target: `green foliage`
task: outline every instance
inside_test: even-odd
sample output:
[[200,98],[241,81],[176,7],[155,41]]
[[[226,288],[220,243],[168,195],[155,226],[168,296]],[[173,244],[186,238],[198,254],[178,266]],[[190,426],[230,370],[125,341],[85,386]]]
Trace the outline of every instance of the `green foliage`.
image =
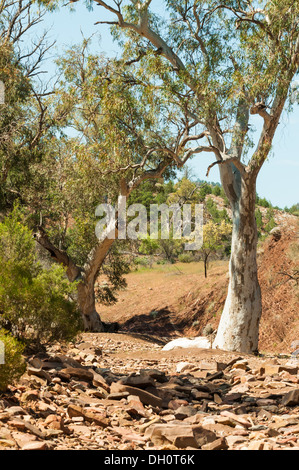
[[204,261],[205,269],[205,275],[207,278],[207,271],[208,261],[211,255],[225,253],[226,246],[230,243],[230,239],[232,230],[232,226],[223,219],[220,223],[210,220],[204,225],[203,230],[203,242],[202,246],[199,251],[199,253]]
[[129,204],[141,204],[145,206],[149,214],[150,205],[154,203],[156,195],[157,191],[158,193],[158,188],[155,187],[155,183],[152,181],[145,181],[137,188],[130,194],[129,200]]
[[208,194],[212,194],[213,191],[212,186],[207,183],[205,183],[201,185],[199,189],[199,199],[202,203],[203,202]]
[[272,207],[268,208],[266,215],[266,224],[264,228],[265,232],[268,233],[277,225],[274,218],[274,211]]
[[128,202],[129,205],[137,203],[144,205],[149,213],[151,203],[152,204],[162,204],[166,202],[170,194],[172,194],[175,190],[175,183],[171,180],[167,182],[152,180],[148,180],[150,181],[145,181],[138,186],[130,195]]
[[224,201],[224,205],[225,207],[229,207],[230,206],[229,201],[227,197],[223,188],[224,187],[221,187],[221,191],[220,196],[223,200]]
[[4,364],[0,363],[0,392],[4,392],[7,388],[8,385],[12,384],[22,376],[26,369],[26,364],[24,360],[22,355],[24,347],[21,343],[14,338],[4,329],[0,329],[0,351],[1,359],[4,355]]
[[151,264],[151,260],[147,257],[143,257],[139,256],[134,258],[134,263],[136,266],[149,267]]
[[[25,11],[22,20],[18,18],[15,10],[16,17],[12,19],[12,10],[9,13],[8,2],[2,2],[1,7],[0,38],[0,80],[5,84],[5,103],[0,105],[1,110],[0,116],[0,207],[2,211],[11,208],[22,191],[31,180],[31,164],[40,161],[42,153],[41,148],[37,145],[38,139],[34,142],[38,131],[40,110],[33,96],[33,82],[20,58],[22,55],[20,43],[10,41],[4,32],[10,20],[13,34],[13,28],[19,28],[20,32],[25,25],[21,26],[26,16]],[[28,29],[30,22],[32,27],[36,22],[32,18],[28,23]],[[15,4],[11,3],[10,7],[15,9]]]
[[[56,94],[49,98],[48,112],[58,131],[45,137],[47,151],[42,165],[35,167],[34,184],[28,190],[25,197],[35,216],[33,223],[37,226],[41,214],[43,224],[52,243],[64,251],[79,266],[83,268],[89,255],[98,243],[95,233],[95,208],[102,203],[109,203],[115,206],[120,190],[120,182],[123,177],[128,183],[132,177],[138,177],[142,170],[131,168],[142,162],[149,148],[154,145],[164,147],[170,137],[168,120],[161,121],[159,110],[164,109],[163,98],[155,93],[155,88],[132,77],[129,69],[116,60],[94,55],[89,52],[89,40],[84,40],[82,44],[65,52],[58,62],[61,80],[57,86]],[[165,184],[156,179],[144,183],[131,194],[128,204],[139,202],[147,207],[154,202],[161,203],[166,201],[174,186],[172,182]],[[98,300],[107,303],[109,299],[115,301],[116,286],[122,289],[121,273],[125,273],[127,268],[118,261],[114,263],[112,257],[116,253],[112,249],[103,268],[99,271],[99,275],[108,275],[108,285],[98,290]],[[154,166],[161,161],[161,153],[155,152],[152,156],[149,163]],[[75,131],[76,137],[71,138],[66,135],[71,126]],[[173,173],[171,169],[162,175],[166,178]]]
[[166,202],[171,205],[172,203],[179,204],[193,204],[199,201],[199,193],[198,189],[197,184],[184,177],[174,186],[173,191],[169,196]]
[[76,285],[69,283],[61,266],[54,265],[47,269],[43,269],[38,259],[32,234],[28,228],[21,223],[22,214],[18,207],[0,224],[0,323],[11,331],[16,337],[40,343],[58,340],[70,340],[77,334],[81,327],[81,320],[74,302],[69,299],[75,294]]
[[267,208],[272,207],[270,202],[265,198],[258,198],[258,202],[257,203],[259,206]]
[[151,239],[148,235],[148,237],[142,240],[139,248],[139,252],[148,255],[152,255],[156,253],[159,249],[159,240]]
[[185,252],[178,255],[178,261],[184,263],[190,263],[194,261],[194,255],[191,253]]
[[224,220],[222,220],[221,223],[213,222],[215,221],[210,221],[205,224],[203,228],[203,243],[202,247],[200,251],[203,253],[215,253],[218,251],[223,249],[224,244],[228,242],[231,235],[232,230],[232,226]]
[[285,211],[293,215],[298,216],[299,216],[299,203],[293,205],[289,208],[285,208]]
[[96,219],[88,214],[79,216],[74,219],[74,224],[69,227],[66,233],[66,237],[64,241],[64,244],[67,249],[69,255],[74,262],[79,266],[83,266],[92,248],[97,242],[95,234]]
[[221,187],[219,185],[215,185],[212,191],[212,194],[216,196],[221,196]]
[[[123,289],[127,286],[125,278],[123,276],[129,273],[131,268],[131,264],[130,260],[124,257],[121,252],[118,244],[114,244],[108,253],[102,266],[101,267],[101,275],[99,279],[99,283],[95,286],[95,293],[97,301],[105,305],[108,305],[116,303],[117,299],[116,295],[119,290]],[[101,282],[101,277],[105,279]]]
[[183,248],[183,241],[178,239],[173,239],[173,238],[170,233],[170,235],[169,239],[163,239],[159,240],[159,243],[161,250],[162,255],[164,256],[166,260],[172,263],[174,263],[180,253],[182,252]]
[[219,210],[218,211],[217,206],[216,204],[210,196],[206,201],[205,203],[205,207],[208,214],[212,221],[216,223],[220,223],[223,220],[227,222],[231,221],[230,220],[226,210],[225,209]]
[[[153,185],[153,182],[146,182],[133,192],[133,196],[129,203],[142,203],[146,205],[148,212],[150,203],[157,203],[159,196],[163,196],[167,195],[166,203],[169,205],[174,204],[191,204],[191,206],[200,202],[202,197],[206,198],[207,195],[214,192],[223,195],[222,188],[218,185],[210,185],[201,181],[200,185],[191,181],[185,176],[175,184],[171,180],[166,183],[160,183]],[[166,261],[171,262],[180,261],[185,263],[194,261],[194,253],[184,252],[184,246],[185,240],[179,240],[173,239],[171,229],[170,232],[170,240],[161,239],[161,232],[157,240],[151,239],[149,236],[139,242],[138,250],[141,254],[162,256]],[[211,221],[222,228],[222,222],[229,224],[230,220],[228,215],[226,209],[218,210],[216,204],[210,196],[205,201],[206,217],[206,222]],[[223,244],[212,252],[220,252],[227,257],[230,253],[228,239],[224,240],[225,236],[222,240]],[[141,258],[139,257],[134,260],[134,264],[139,264],[148,265],[148,258]],[[158,193],[153,193],[152,191],[158,186]],[[161,198],[159,203],[165,203],[164,198]]]

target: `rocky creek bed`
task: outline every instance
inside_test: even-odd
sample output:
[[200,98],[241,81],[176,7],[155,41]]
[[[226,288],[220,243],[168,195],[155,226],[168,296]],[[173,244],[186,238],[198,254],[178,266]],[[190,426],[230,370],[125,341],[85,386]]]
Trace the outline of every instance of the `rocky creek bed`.
[[163,341],[120,334],[97,334],[85,333],[78,338],[74,344],[66,346],[54,345],[46,351],[27,358],[27,371],[20,381],[0,396],[0,450],[199,450],[299,450],[299,358],[288,353],[274,357],[266,356],[260,357],[200,349],[162,351]]

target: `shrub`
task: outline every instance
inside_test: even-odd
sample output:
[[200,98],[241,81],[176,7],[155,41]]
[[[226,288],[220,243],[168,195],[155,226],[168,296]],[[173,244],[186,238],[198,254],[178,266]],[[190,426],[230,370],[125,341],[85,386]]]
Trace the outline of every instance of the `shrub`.
[[202,203],[205,199],[205,198],[208,194],[212,194],[212,186],[207,183],[204,183],[200,186],[199,191],[199,199]]
[[[6,390],[8,385],[12,384],[14,381],[19,379],[26,369],[26,365],[22,355],[23,350],[23,346],[5,330],[0,329],[0,353],[4,352],[4,361],[0,361],[0,393]],[[2,349],[2,345],[3,347],[3,352]]]
[[158,264],[156,265],[163,265],[167,264],[167,261],[164,259],[158,259],[156,263]]
[[131,269],[131,265],[129,260],[123,256],[119,249],[116,243],[110,250],[104,261],[102,265],[102,273],[105,277],[105,281],[98,284],[95,291],[96,299],[99,302],[104,305],[109,305],[113,304],[117,302],[117,291],[124,289],[127,285],[124,275],[129,273]]
[[134,264],[138,266],[142,266],[147,267],[145,266],[150,266],[151,262],[151,260],[146,257],[135,257],[134,260]]
[[267,211],[266,216],[267,224],[266,224],[264,229],[266,233],[268,233],[277,225],[274,218],[274,213],[273,208],[269,207]]
[[178,261],[184,263],[190,263],[194,261],[194,257],[193,254],[189,253],[182,253],[178,255]]
[[221,194],[221,187],[219,185],[215,185],[215,186],[212,191],[212,194],[216,196],[220,196]]
[[256,224],[257,224],[258,235],[260,238],[261,234],[261,231],[263,227],[263,219],[262,214],[259,208],[258,207],[255,211]]
[[209,213],[211,217],[214,222],[221,223],[222,220],[229,222],[229,217],[226,210],[225,209],[221,210],[219,210],[218,211],[216,203],[212,200],[214,199],[208,197],[205,204],[207,212]]
[[11,215],[4,220],[0,225],[0,326],[4,326],[16,337],[24,340],[42,343],[57,340],[71,340],[81,328],[81,318],[74,303],[71,299],[75,292],[76,285],[69,283],[66,277],[64,269],[58,265],[53,265],[48,269],[44,269],[38,260],[35,245],[31,231],[20,222],[20,211],[16,208]]
[[290,208],[286,211],[293,215],[298,216],[299,216],[299,203],[295,204]]
[[148,237],[142,240],[141,243],[139,250],[140,253],[144,253],[148,255],[152,255],[156,253],[159,249],[159,244],[158,240],[152,239],[148,236]]
[[262,207],[268,208],[272,206],[271,205],[269,201],[265,198],[259,198],[258,201],[258,205]]

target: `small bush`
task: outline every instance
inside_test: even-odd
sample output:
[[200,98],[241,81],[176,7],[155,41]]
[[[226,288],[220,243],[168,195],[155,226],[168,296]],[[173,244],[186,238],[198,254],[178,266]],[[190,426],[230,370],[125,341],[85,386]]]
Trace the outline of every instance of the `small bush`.
[[184,263],[190,263],[194,261],[194,257],[193,254],[189,253],[183,253],[179,255],[178,256],[178,261]]
[[138,266],[142,266],[147,267],[151,266],[152,262],[149,258],[145,257],[135,257],[134,260],[134,264]]
[[4,352],[4,364],[0,363],[0,392],[4,392],[7,388],[7,386],[13,383],[14,381],[19,379],[26,369],[26,365],[22,355],[23,350],[23,346],[14,338],[10,334],[4,330],[0,328],[0,346],[3,346],[3,352],[0,348],[1,353]]
[[217,185],[213,188],[212,193],[212,194],[216,196],[220,196],[221,194],[221,187],[218,185]]
[[266,218],[267,222],[264,228],[265,232],[268,233],[277,225],[274,218],[274,213],[273,208],[269,207],[266,214]]
[[295,216],[299,217],[299,203],[295,204],[287,211],[291,214]]
[[258,205],[265,208],[269,208],[271,207],[271,203],[265,198],[258,198]]
[[69,283],[66,277],[64,269],[58,265],[53,265],[48,269],[44,269],[38,260],[35,245],[31,231],[20,222],[20,211],[16,208],[11,215],[0,224],[0,326],[5,327],[16,337],[29,342],[44,343],[56,340],[70,340],[77,334],[81,326],[81,317],[77,311],[75,303],[71,301],[76,289],[76,285]]

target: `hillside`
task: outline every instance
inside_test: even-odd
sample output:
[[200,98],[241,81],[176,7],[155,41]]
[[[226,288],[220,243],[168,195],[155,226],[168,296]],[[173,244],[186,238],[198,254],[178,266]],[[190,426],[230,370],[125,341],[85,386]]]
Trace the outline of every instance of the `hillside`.
[[[256,209],[260,211],[262,216],[262,223],[264,227],[268,223],[267,217],[270,210],[273,214],[273,218],[276,224],[276,225],[285,227],[286,226],[296,224],[296,220],[298,220],[295,216],[284,211],[279,209],[273,208],[267,208],[257,204]],[[230,219],[232,218],[231,210],[225,203],[224,199],[220,196],[216,196],[210,193],[205,199],[211,198],[214,202],[216,204],[217,210],[221,211],[221,210],[225,209]]]
[[[108,307],[98,306],[104,322],[118,322],[121,331],[149,334],[159,337],[188,336],[200,336],[207,324],[215,330],[218,325],[226,295],[228,280],[228,261],[217,261],[211,264],[207,280],[204,279],[202,262],[161,266],[131,273],[127,276],[128,288],[119,294],[119,302],[113,306]],[[287,351],[291,342],[299,338],[298,299],[299,294],[298,281],[291,277],[298,267],[298,219],[288,214],[277,213],[276,217],[281,227],[281,237],[277,242],[271,234],[265,241],[260,243],[258,256],[259,274],[263,300],[263,313],[260,328],[259,350],[277,353]]]

